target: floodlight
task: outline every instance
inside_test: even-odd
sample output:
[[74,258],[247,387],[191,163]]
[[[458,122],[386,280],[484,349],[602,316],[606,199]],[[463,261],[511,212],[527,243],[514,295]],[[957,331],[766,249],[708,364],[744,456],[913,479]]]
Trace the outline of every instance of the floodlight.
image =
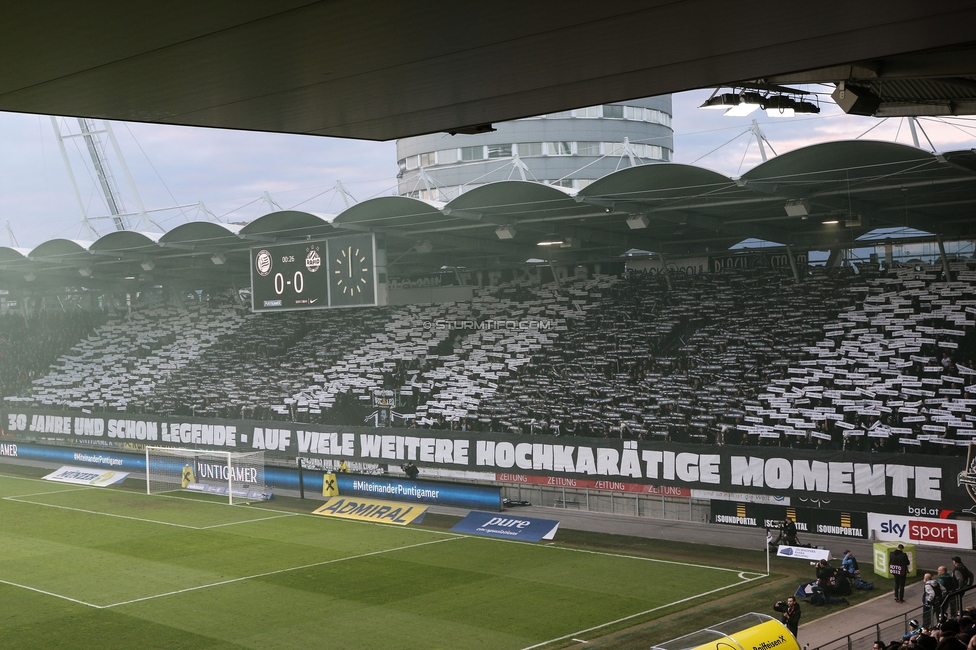
[[794,110],[796,114],[820,114],[820,107],[810,102],[802,101],[795,102]]
[[539,246],[561,246],[564,244],[564,240],[556,237],[541,241],[536,244]]
[[36,275],[33,273],[28,273],[24,275],[24,279],[28,282],[32,282],[36,279]]
[[429,241],[425,241],[417,243],[414,248],[416,252],[423,254],[428,253],[432,251],[432,245]]
[[739,103],[739,99],[737,95],[729,93],[716,95],[705,101],[699,108],[709,110],[727,110]]
[[150,260],[146,260],[141,263],[141,268],[145,271],[152,271],[155,267],[154,261]]
[[79,274],[84,277],[90,277],[92,274],[92,269],[89,267],[85,267],[78,269]]
[[725,115],[730,116],[746,116],[750,114],[761,107],[763,100],[762,96],[758,93],[752,92],[744,92],[739,95],[739,103],[726,111]]
[[645,215],[632,215],[626,219],[626,223],[629,228],[634,230],[647,228],[649,224],[649,218]]
[[211,256],[210,258],[214,265],[222,265],[226,263],[226,257],[223,253],[218,253]]
[[775,95],[766,98],[763,106],[768,117],[795,117],[795,106],[796,102],[790,97],[785,95]]
[[500,239],[504,240],[508,239],[512,239],[516,236],[516,231],[512,225],[505,225],[497,228],[495,232],[496,236]]
[[805,199],[800,199],[798,200],[789,200],[785,205],[785,210],[788,216],[793,217],[807,217],[810,213],[810,207],[808,203]]

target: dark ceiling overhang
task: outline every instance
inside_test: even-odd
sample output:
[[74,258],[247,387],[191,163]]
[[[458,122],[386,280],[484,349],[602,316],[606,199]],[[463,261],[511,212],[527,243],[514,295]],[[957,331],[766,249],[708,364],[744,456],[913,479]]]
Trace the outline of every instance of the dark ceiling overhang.
[[[160,123],[385,140],[430,132],[477,132],[491,123],[608,102],[846,65],[973,42],[976,7],[971,1],[918,2],[913,0],[799,3],[713,0],[595,2],[591,0],[463,2],[433,1],[417,6],[381,0],[363,3],[298,0],[206,0],[198,2],[127,2],[92,0],[85,2],[20,2],[4,7],[5,36],[0,41],[0,110]],[[961,79],[975,71],[931,60]]]

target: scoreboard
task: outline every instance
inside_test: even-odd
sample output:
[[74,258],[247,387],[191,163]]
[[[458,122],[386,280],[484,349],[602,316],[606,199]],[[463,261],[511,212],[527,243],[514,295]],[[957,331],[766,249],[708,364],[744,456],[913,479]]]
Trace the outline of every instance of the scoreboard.
[[375,239],[372,233],[337,237],[324,240],[274,245],[252,248],[250,258],[252,301],[252,311],[279,311],[344,307],[372,306],[377,304],[377,281]]

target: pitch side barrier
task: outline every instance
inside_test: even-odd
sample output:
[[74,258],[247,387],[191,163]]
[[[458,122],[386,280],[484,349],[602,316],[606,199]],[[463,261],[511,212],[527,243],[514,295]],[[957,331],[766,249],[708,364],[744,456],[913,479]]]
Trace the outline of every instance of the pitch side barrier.
[[[383,498],[413,502],[424,505],[436,505],[502,511],[501,489],[495,486],[467,484],[447,481],[413,480],[394,477],[347,474],[335,475],[339,495]],[[104,447],[98,448],[11,442],[8,438],[0,443],[0,456],[38,462],[83,465],[123,471],[145,473],[145,453],[118,451]],[[265,464],[264,483],[275,488],[297,491],[301,488],[298,469]],[[324,473],[305,470],[301,479],[306,491],[316,494],[324,494]]]
[[544,477],[559,486],[571,487],[574,481],[598,481],[600,489],[616,489],[613,484],[648,486],[648,492],[673,489],[789,497],[801,500],[830,500],[832,509],[939,517],[945,511],[971,509],[975,501],[956,477],[968,473],[964,458],[928,455],[795,450],[777,447],[713,446],[578,437],[482,433],[442,430],[342,427],[283,422],[230,420],[4,408],[0,413],[6,439],[59,444],[69,443],[116,448],[139,448],[145,444],[241,451],[263,450],[271,457],[289,458],[304,457],[388,465],[413,461],[423,467],[500,476],[519,482],[521,477]]

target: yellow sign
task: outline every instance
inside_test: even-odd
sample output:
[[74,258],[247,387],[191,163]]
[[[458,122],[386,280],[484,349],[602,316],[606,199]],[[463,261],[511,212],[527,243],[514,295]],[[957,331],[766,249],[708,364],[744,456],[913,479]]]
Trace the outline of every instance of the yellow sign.
[[338,496],[339,492],[337,484],[336,475],[333,473],[323,475],[323,496]]
[[428,507],[372,499],[333,497],[313,513],[321,515],[364,521],[370,521],[399,525],[420,522]]
[[181,481],[181,486],[184,490],[190,484],[196,482],[195,477],[194,471],[191,464],[188,464],[184,466],[182,470]]
[[770,620],[763,623],[697,647],[693,650],[730,650],[730,648],[740,648],[744,650],[800,650],[795,638],[781,623],[775,620]]

